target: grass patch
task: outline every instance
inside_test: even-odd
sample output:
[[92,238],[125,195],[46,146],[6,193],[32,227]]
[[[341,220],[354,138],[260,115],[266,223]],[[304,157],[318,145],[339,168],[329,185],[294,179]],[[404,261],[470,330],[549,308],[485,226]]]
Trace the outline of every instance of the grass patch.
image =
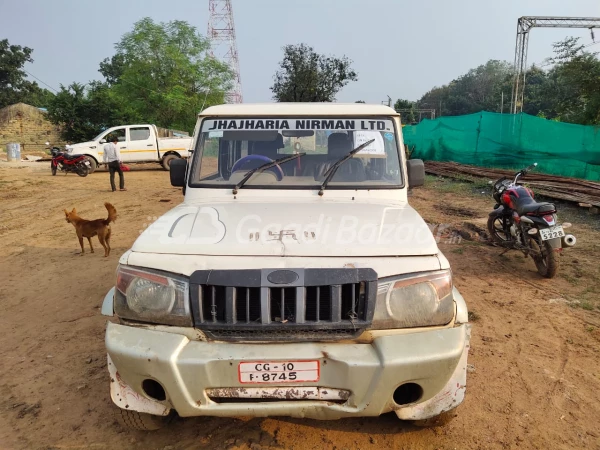
[[471,322],[476,322],[480,320],[480,316],[474,311],[469,311],[468,314],[468,320]]
[[457,254],[462,255],[464,253],[465,249],[465,247],[459,247],[457,248],[452,250],[451,252]]
[[582,302],[580,305],[581,308],[587,311],[592,311],[594,308],[592,304],[588,302]]
[[571,284],[576,285],[579,283],[579,280],[569,274],[565,273],[561,273],[560,276],[565,279],[565,280]]

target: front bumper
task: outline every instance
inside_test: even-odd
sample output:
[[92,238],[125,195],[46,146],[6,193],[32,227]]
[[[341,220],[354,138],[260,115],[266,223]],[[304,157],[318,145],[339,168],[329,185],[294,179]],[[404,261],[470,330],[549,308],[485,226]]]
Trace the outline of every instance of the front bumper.
[[[394,334],[378,337],[368,344],[299,342],[282,344],[257,344],[206,342],[190,340],[186,336],[156,330],[151,327],[142,328],[109,323],[106,332],[106,343],[111,374],[111,396],[117,406],[139,411],[166,415],[172,407],[181,416],[284,416],[332,419],[355,416],[376,416],[393,410],[402,419],[427,419],[457,406],[463,401],[466,382],[466,367],[471,325],[463,324],[451,328],[419,331],[405,334]],[[342,404],[324,399],[318,400],[290,399],[284,395],[281,401],[265,402],[258,398],[236,402],[216,403],[209,398],[206,390],[257,387],[240,383],[238,379],[238,363],[245,361],[288,361],[292,356],[294,360],[319,360],[321,369],[319,383],[297,383],[281,387],[283,392],[300,387],[317,387],[350,391],[348,399]],[[393,394],[398,386],[409,382],[418,384],[422,389],[422,396],[416,403],[400,406],[393,401]],[[148,379],[159,381],[166,393],[166,401],[157,401],[147,396],[142,388],[143,381]]]

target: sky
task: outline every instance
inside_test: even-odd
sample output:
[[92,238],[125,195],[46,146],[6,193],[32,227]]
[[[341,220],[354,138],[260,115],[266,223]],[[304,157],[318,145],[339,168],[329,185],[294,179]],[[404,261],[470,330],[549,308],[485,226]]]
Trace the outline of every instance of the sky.
[[[388,98],[416,100],[433,87],[443,85],[490,59],[513,61],[517,18],[521,16],[581,16],[600,17],[600,0],[434,0],[422,1],[380,0],[232,0],[236,30],[244,102],[272,102],[271,85],[285,44],[307,43],[320,53],[350,57],[359,80],[350,83],[336,96],[339,102],[365,101],[369,103],[380,103]],[[103,79],[98,70],[100,60],[114,55],[114,45],[138,20],[148,16],[157,21],[186,20],[205,35],[208,21],[208,0],[0,0],[0,39],[7,38],[10,43],[34,48],[33,63],[26,65],[27,71],[54,89],[75,81],[83,83]],[[570,29],[533,29],[530,36],[528,63],[542,63],[552,52],[552,43],[569,36],[580,36],[585,44],[592,43],[589,30]],[[596,41],[600,42],[600,30],[596,30]],[[600,51],[600,44],[587,48]]]

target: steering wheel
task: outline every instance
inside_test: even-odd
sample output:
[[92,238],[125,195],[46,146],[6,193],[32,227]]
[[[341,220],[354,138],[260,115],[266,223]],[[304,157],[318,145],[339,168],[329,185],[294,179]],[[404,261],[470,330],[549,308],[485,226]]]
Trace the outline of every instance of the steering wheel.
[[[273,162],[273,160],[265,156],[256,154],[254,155],[249,155],[241,158],[235,162],[231,170],[232,173],[238,170],[244,170],[243,166],[249,162],[256,161],[261,163],[247,170],[251,170],[254,168],[266,163]],[[278,164],[267,170],[272,170],[277,178],[277,181],[282,181],[284,174],[280,166]]]

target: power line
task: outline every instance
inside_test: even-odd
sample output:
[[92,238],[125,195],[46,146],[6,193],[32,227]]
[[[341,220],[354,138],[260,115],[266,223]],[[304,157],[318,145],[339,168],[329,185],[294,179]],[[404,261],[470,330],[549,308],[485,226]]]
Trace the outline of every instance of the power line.
[[57,90],[40,79],[26,70],[24,70],[28,75],[34,78],[41,83],[48,87],[55,92],[58,93],[58,90]]

